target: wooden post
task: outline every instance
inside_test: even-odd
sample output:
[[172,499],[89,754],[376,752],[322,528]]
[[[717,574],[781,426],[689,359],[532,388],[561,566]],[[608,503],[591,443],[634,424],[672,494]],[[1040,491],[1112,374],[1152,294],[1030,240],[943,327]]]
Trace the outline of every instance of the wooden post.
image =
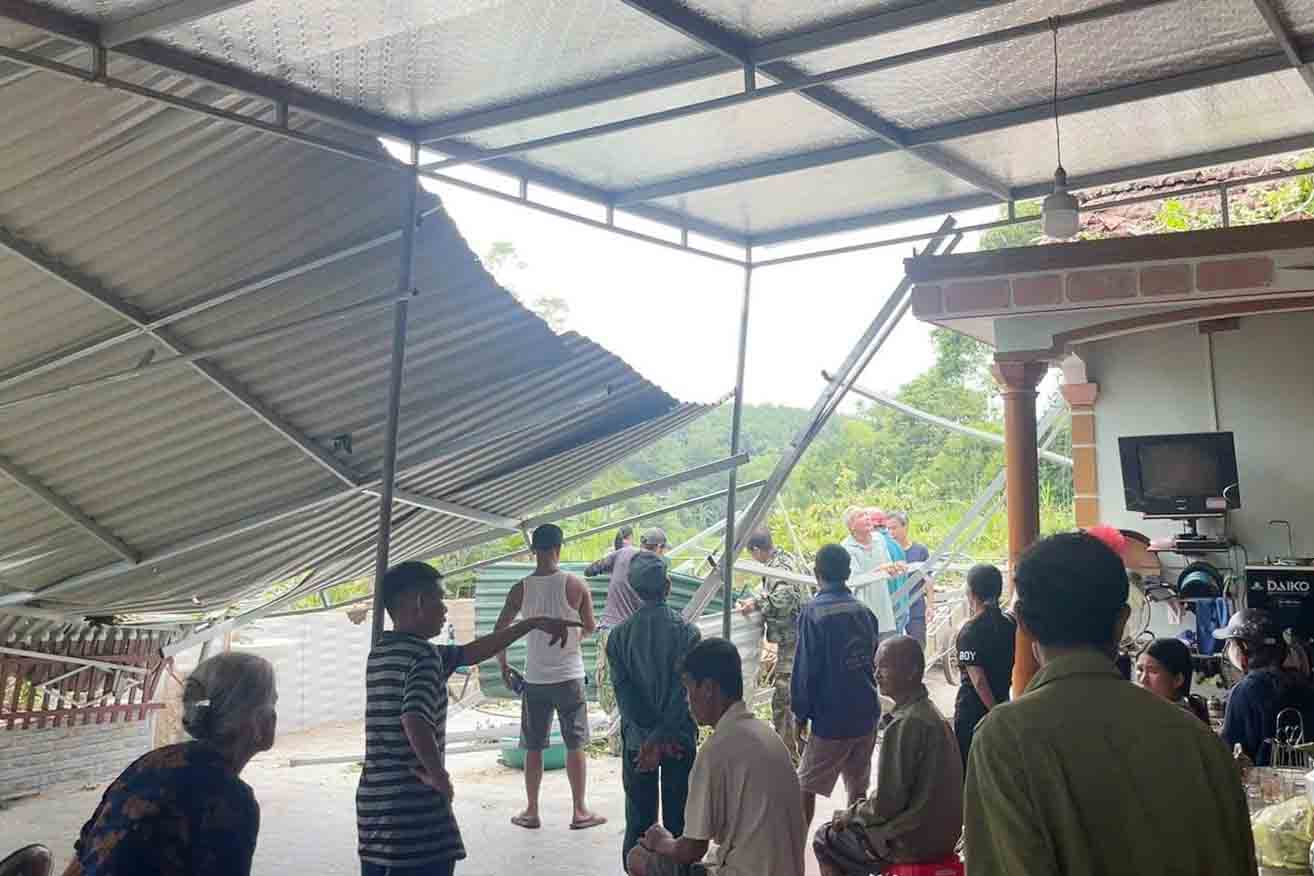
[[[997,361],[993,370],[1000,387],[1004,404],[1005,428],[1006,503],[1009,540],[1009,561],[1010,579],[1022,553],[1039,537],[1039,492],[1036,412],[1037,386],[1049,368],[1046,362]],[[1023,692],[1037,668],[1032,651],[1032,639],[1018,627],[1013,677],[1014,696]]]

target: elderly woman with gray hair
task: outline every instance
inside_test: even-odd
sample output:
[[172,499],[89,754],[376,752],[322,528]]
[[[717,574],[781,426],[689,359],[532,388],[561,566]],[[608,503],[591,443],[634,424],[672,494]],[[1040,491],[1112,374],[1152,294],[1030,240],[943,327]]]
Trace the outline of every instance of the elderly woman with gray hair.
[[83,827],[65,876],[246,876],[250,873],[259,827],[259,808],[251,789],[238,775],[254,755],[273,747],[276,724],[276,693],[273,666],[260,656],[228,652],[203,661],[186,680],[183,692],[183,726],[195,741],[161,747],[139,758],[110,785],[90,820]]

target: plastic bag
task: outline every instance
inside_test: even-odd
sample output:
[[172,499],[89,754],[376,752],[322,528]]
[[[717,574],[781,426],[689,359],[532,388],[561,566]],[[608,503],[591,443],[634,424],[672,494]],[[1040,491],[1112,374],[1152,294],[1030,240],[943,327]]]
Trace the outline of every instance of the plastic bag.
[[1260,866],[1304,870],[1310,865],[1310,846],[1314,839],[1314,806],[1308,798],[1301,796],[1267,807],[1252,817],[1252,829]]

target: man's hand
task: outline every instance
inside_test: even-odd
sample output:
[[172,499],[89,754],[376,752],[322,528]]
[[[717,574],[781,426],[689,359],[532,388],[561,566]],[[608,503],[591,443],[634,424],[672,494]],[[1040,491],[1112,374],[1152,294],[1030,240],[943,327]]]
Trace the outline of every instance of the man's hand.
[[640,839],[640,845],[650,851],[656,851],[661,844],[672,841],[675,837],[660,824],[654,824],[645,831]]
[[643,774],[656,770],[659,765],[661,757],[661,747],[658,743],[645,742],[639,750],[635,758],[636,769]]
[[833,829],[837,831],[847,830],[852,823],[853,816],[850,810],[837,810],[834,814],[831,824]]
[[420,781],[446,798],[450,801],[454,799],[454,789],[449,774],[443,769],[436,774],[432,774],[420,768],[414,768],[413,773]]
[[507,689],[511,691],[516,691],[519,684],[523,679],[520,673],[508,664],[504,663],[501,667],[501,677]]
[[549,645],[558,645],[564,648],[567,643],[570,629],[582,627],[582,623],[575,621],[567,621],[562,619],[549,617],[535,617],[528,620],[529,625],[533,628],[548,634],[550,638]]
[[743,616],[748,616],[757,608],[756,600],[752,598],[741,600],[738,605],[738,609]]

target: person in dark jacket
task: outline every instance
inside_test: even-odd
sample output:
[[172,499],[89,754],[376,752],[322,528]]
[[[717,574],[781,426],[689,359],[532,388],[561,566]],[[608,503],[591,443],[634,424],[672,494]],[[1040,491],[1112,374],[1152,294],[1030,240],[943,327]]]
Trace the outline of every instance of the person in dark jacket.
[[629,584],[644,601],[642,608],[612,630],[606,646],[621,723],[623,785],[626,798],[626,827],[621,861],[625,862],[645,831],[657,821],[659,796],[664,827],[676,838],[683,833],[685,807],[696,746],[696,730],[680,674],[683,658],[700,639],[699,630],[666,604],[670,586],[667,560],[655,553],[646,551],[634,556],[629,566]]
[[1286,735],[1297,736],[1303,724],[1305,741],[1314,741],[1314,690],[1306,679],[1283,668],[1287,650],[1280,629],[1270,614],[1262,609],[1247,609],[1234,613],[1227,626],[1215,632],[1214,639],[1227,641],[1225,656],[1246,675],[1232,689],[1228,697],[1221,736],[1233,752],[1237,747],[1255,766],[1269,766],[1272,762],[1272,740],[1278,738],[1280,723]]
[[811,732],[798,770],[806,822],[811,823],[817,794],[829,797],[839,777],[843,777],[850,805],[866,795],[870,782],[876,728],[881,712],[875,677],[874,660],[880,629],[873,610],[857,600],[846,584],[850,574],[850,555],[841,545],[829,544],[818,550],[814,571],[821,591],[801,610],[791,693],[792,707],[800,728],[810,721]]

